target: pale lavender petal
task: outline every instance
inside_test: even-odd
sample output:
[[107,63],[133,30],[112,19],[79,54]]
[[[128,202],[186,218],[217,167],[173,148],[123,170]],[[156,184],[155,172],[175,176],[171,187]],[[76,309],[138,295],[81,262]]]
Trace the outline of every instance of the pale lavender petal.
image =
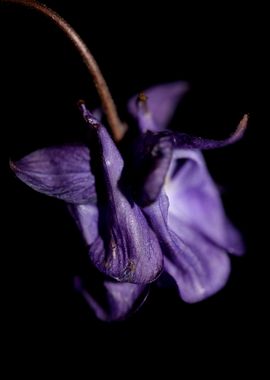
[[10,162],[11,168],[19,179],[35,190],[44,194],[55,197],[70,203],[77,203],[96,202],[96,195],[95,191],[94,178],[91,172],[90,163],[90,153],[88,148],[83,145],[65,145],[40,149],[30,154],[15,162]]
[[77,226],[80,231],[85,242],[87,246],[91,246],[95,240],[99,237],[98,222],[99,217],[98,213],[98,209],[97,205],[95,205],[88,203],[90,204],[83,204],[79,205],[75,204],[68,204],[68,209],[72,216]]
[[157,202],[145,208],[144,211],[152,227],[155,231],[158,237],[165,256],[164,261],[165,270],[172,276],[176,283],[182,299],[187,302],[191,303],[200,301],[214,294],[224,286],[228,278],[230,271],[230,262],[224,250],[212,244],[201,235],[196,233],[184,224],[178,224],[168,225],[167,218],[167,214],[169,205],[167,196],[162,193]]
[[[96,283],[88,288],[78,276],[75,280],[75,289],[80,292],[96,316],[99,319],[107,322],[121,320],[129,316],[139,308],[145,301],[147,297],[149,289],[149,286],[140,285],[129,283],[124,283],[108,280],[104,280],[99,284]],[[99,293],[95,292],[96,286],[100,286]]]
[[123,168],[123,161],[120,154],[108,133],[91,114],[87,110],[84,105],[81,105],[81,110],[90,128],[91,134],[89,141],[91,144],[91,151],[93,155],[93,167],[95,171],[97,195],[98,199],[97,202],[99,214],[98,225],[98,236],[89,246],[89,255],[92,262],[101,272],[122,282],[147,283],[156,279],[160,272],[162,267],[163,261],[162,253],[157,239],[154,233],[149,226],[141,210],[132,200],[128,193],[123,194],[119,186],[119,182]]
[[165,269],[174,279],[177,285],[182,298],[187,302],[193,303],[204,299],[214,294],[225,286],[230,273],[230,260],[225,250],[212,243],[205,237],[188,226],[184,223],[179,222],[178,218],[169,217],[169,227],[174,241],[179,244],[179,237],[188,248],[182,250],[186,253],[182,255],[173,250],[168,250],[164,259],[164,265]]
[[137,113],[136,115],[137,121],[139,128],[142,133],[146,133],[148,131],[156,132],[160,130],[154,118],[154,116],[149,107],[148,99],[144,93],[140,93],[137,99]]
[[225,214],[220,196],[216,186],[210,176],[202,155],[199,151],[185,150],[180,149],[174,152],[173,159],[169,170],[168,177],[166,182],[165,191],[169,199],[169,217],[168,222],[170,227],[171,218],[176,217],[180,221],[199,233],[203,235],[214,244],[223,248],[231,253],[240,254],[244,253],[244,246],[240,235],[227,218]]
[[166,129],[174,113],[177,106],[189,88],[186,82],[180,81],[156,86],[148,89],[143,92],[146,97],[145,102],[138,100],[138,96],[134,96],[128,103],[128,109],[134,118],[138,119],[140,129],[143,133],[148,130],[159,131]]

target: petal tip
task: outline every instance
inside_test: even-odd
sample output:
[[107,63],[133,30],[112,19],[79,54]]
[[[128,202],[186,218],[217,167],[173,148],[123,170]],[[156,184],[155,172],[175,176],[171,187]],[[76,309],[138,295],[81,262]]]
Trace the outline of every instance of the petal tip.
[[244,115],[240,121],[234,133],[232,134],[231,139],[232,141],[236,141],[240,139],[241,139],[247,128],[249,117],[249,115],[248,114],[244,114]]
[[86,106],[85,102],[83,100],[79,100],[77,103],[77,105],[82,114],[82,115],[84,119],[90,127],[95,128],[93,129],[98,129],[101,125],[100,123],[88,109]]

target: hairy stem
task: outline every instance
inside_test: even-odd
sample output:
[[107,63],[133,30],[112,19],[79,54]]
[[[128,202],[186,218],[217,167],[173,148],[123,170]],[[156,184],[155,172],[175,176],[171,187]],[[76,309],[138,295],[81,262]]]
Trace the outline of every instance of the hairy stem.
[[13,3],[33,9],[45,15],[55,23],[66,35],[72,42],[80,54],[93,79],[96,88],[102,103],[102,106],[112,133],[115,140],[118,141],[122,138],[125,131],[125,125],[120,120],[117,113],[116,107],[109,90],[104,78],[93,56],[85,44],[76,32],[63,18],[54,11],[43,4],[39,3],[34,0],[0,0],[3,3]]

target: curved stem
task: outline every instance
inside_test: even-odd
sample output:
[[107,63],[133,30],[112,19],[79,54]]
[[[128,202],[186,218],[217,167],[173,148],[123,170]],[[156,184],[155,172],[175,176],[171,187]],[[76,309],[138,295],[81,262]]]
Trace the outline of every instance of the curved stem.
[[55,23],[66,35],[72,42],[80,54],[93,79],[96,88],[102,103],[103,109],[115,140],[118,141],[122,138],[125,131],[125,125],[120,120],[117,113],[116,107],[109,90],[104,78],[93,56],[85,44],[77,33],[63,18],[54,11],[43,4],[39,3],[34,0],[0,0],[0,2],[18,4],[35,10],[45,15]]

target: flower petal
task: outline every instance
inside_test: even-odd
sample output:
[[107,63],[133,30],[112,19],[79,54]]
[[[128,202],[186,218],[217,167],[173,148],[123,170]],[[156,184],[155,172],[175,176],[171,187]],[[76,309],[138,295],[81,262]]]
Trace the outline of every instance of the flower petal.
[[38,150],[30,154],[15,162],[10,163],[11,168],[19,179],[38,192],[61,199],[67,202],[74,203],[96,202],[96,198],[94,180],[90,167],[90,155],[89,150],[86,146],[80,145],[67,145],[63,146],[50,147]]
[[158,240],[148,224],[141,210],[133,201],[127,190],[124,195],[119,186],[119,182],[123,168],[123,160],[107,131],[96,121],[82,103],[81,110],[90,128],[91,134],[89,140],[93,159],[92,164],[96,180],[97,199],[98,211],[98,236],[89,246],[89,253],[92,263],[102,272],[118,281],[138,283],[147,283],[156,279],[160,272],[163,264],[162,255]]
[[177,82],[165,84],[152,87],[144,91],[144,93],[147,99],[146,103],[139,101],[137,96],[135,96],[128,102],[128,109],[134,118],[138,119],[140,129],[143,133],[147,130],[157,131],[161,131],[165,129],[169,123],[174,113],[177,106],[189,88],[186,82],[179,81]]
[[[149,286],[118,282],[109,279],[100,274],[93,268],[88,268],[87,280],[83,281],[77,276],[75,283],[76,290],[80,292],[96,315],[100,319],[104,321],[113,321],[123,319],[137,310],[145,300],[148,294]],[[68,208],[72,215],[87,244],[90,246],[98,237],[98,210],[96,206],[92,205],[79,205],[69,204]]]
[[147,297],[149,289],[148,284],[146,286],[128,283],[122,283],[106,279],[96,281],[87,286],[85,284],[78,276],[75,280],[75,289],[80,292],[96,316],[99,319],[107,322],[121,320],[127,317],[138,309],[145,301]]
[[169,227],[174,236],[173,240],[179,245],[179,238],[187,246],[181,251],[185,254],[180,254],[174,250],[167,250],[164,262],[165,269],[174,279],[177,285],[182,298],[187,302],[191,303],[200,301],[214,294],[226,285],[230,272],[230,260],[225,250],[213,244],[205,237],[177,219],[172,221],[173,218],[169,218]]
[[164,261],[165,270],[173,277],[178,287],[181,297],[184,301],[192,303],[200,301],[214,294],[224,286],[230,272],[230,262],[224,250],[212,244],[201,235],[197,233],[184,224],[179,224],[178,222],[171,227],[167,222],[169,202],[166,194],[161,194],[158,201],[144,209],[144,211],[148,218],[149,222],[159,238],[165,256]]
[[98,224],[98,209],[97,205],[95,205],[88,203],[90,204],[83,204],[79,205],[75,204],[68,204],[68,209],[72,216],[87,246],[89,246],[99,237]]
[[173,159],[170,167],[166,184],[165,191],[169,199],[169,217],[168,222],[170,227],[170,217],[176,217],[182,222],[193,229],[203,235],[213,243],[223,248],[231,253],[240,254],[244,253],[244,246],[241,238],[239,234],[229,221],[225,215],[221,199],[217,189],[207,170],[202,154],[198,151],[187,150],[179,149],[174,152]]
[[145,206],[151,204],[157,199],[164,184],[165,180],[170,164],[173,152],[172,147],[172,141],[170,136],[158,134],[154,134],[148,131],[139,138],[137,143],[134,148],[133,157],[132,175],[129,179],[131,181],[134,192],[134,196],[137,203],[141,206]]

